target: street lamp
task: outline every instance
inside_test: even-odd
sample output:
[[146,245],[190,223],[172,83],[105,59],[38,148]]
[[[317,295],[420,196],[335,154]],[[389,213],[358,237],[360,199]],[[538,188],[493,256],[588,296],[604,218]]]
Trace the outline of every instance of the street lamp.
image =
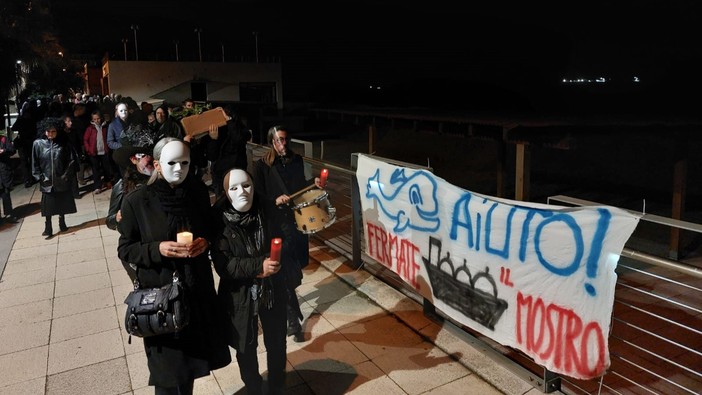
[[124,38],[123,37],[122,41],[124,49],[124,60],[127,61],[127,45],[128,39]]
[[179,42],[178,40],[174,40],[173,42],[175,46],[175,49],[176,61],[179,61],[179,47],[178,49]]
[[254,35],[255,41],[255,62],[258,63],[259,61],[258,41],[258,33],[259,32],[255,31],[251,33]]
[[139,26],[134,24],[135,25],[131,25],[131,29],[134,31],[135,49],[135,58],[137,62],[139,60],[138,55],[138,51],[137,34],[137,30],[139,30]]
[[199,61],[202,62],[201,42],[201,37],[202,29],[200,28],[195,28],[194,31],[197,35],[198,41],[198,45]]

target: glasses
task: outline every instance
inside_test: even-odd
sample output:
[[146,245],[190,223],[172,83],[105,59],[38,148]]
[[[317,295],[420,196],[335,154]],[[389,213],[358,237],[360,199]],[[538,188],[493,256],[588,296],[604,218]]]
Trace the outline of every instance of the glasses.
[[136,153],[135,156],[137,159],[141,159],[148,155],[144,153]]
[[289,141],[287,137],[278,137],[273,139],[273,141],[277,143],[280,143]]

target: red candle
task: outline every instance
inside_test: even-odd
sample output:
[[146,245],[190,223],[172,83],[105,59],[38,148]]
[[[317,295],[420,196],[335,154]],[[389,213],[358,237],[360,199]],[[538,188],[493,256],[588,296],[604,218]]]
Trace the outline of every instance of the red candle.
[[325,168],[324,167],[321,171],[320,176],[320,185],[323,189],[326,185],[328,174],[328,170]]
[[275,238],[271,240],[270,257],[270,259],[276,261],[280,261],[280,257],[282,244],[282,239],[280,238]]

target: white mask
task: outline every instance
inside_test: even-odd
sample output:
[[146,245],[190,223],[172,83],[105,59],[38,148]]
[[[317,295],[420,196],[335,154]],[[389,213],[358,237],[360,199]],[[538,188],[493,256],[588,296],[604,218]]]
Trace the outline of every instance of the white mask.
[[229,172],[229,176],[227,190],[227,196],[233,208],[239,212],[248,212],[251,208],[253,204],[253,197],[254,193],[252,181],[249,176],[245,171],[238,169],[234,169]]
[[189,149],[183,142],[177,141],[171,141],[164,146],[161,152],[160,160],[158,162],[163,178],[172,185],[177,185],[183,182],[188,174],[190,158],[189,153]]
[[127,119],[128,115],[128,110],[126,104],[119,104],[116,109],[117,115],[122,121],[125,121]]

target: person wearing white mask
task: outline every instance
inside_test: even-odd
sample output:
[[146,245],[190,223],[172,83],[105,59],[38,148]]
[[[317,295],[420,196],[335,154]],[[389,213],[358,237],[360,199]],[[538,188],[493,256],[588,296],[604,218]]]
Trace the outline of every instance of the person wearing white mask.
[[[154,172],[146,185],[135,190],[124,198],[120,212],[118,256],[121,260],[133,264],[136,268],[136,276],[142,289],[160,287],[173,281],[173,273],[177,270],[180,281],[184,284],[190,307],[190,324],[177,334],[155,336],[143,338],[150,373],[149,384],[155,386],[155,394],[192,394],[194,379],[209,375],[210,371],[223,367],[232,362],[221,325],[223,314],[218,308],[211,265],[207,253],[213,236],[212,213],[207,187],[203,182],[189,175],[189,147],[180,140],[175,138],[163,138],[153,148],[153,162]],[[192,243],[177,242],[177,234],[186,231],[192,233]]]
[[261,206],[258,202],[250,175],[242,169],[232,169],[224,175],[223,186],[225,193],[214,205],[218,225],[216,232],[219,236],[212,245],[212,256],[215,268],[220,278],[218,295],[226,311],[226,340],[235,350],[241,376],[248,394],[263,394],[263,379],[259,372],[258,355],[258,323],[260,319],[267,356],[268,394],[283,393],[285,385],[286,341],[287,320],[286,315],[287,290],[280,262],[269,258],[270,241],[267,236]]

